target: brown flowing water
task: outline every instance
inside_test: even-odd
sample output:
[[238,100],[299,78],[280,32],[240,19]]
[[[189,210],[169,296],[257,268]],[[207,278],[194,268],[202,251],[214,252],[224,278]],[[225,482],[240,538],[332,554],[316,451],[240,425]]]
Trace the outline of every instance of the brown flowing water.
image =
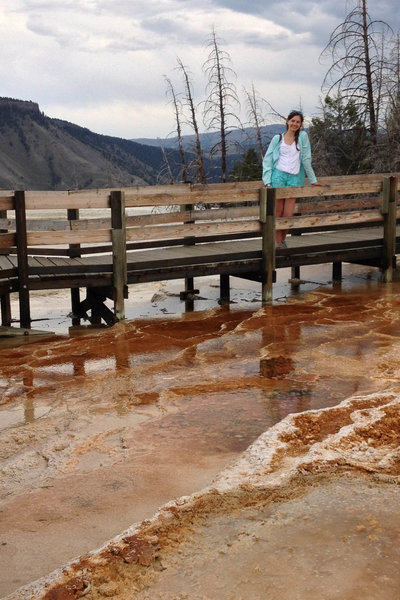
[[[343,285],[332,285],[324,268],[304,270],[314,280],[302,283],[301,292],[293,292],[285,281],[276,286],[274,305],[261,308],[259,286],[237,282],[232,294],[234,302],[228,307],[217,306],[217,286],[208,283],[193,312],[182,313],[177,299],[164,282],[150,299],[144,290],[143,302],[128,308],[128,320],[111,328],[67,330],[65,318],[57,320],[61,306],[58,294],[37,298],[41,313],[53,318],[35,326],[59,331],[54,338],[5,341],[0,351],[0,497],[0,597],[4,596],[106,542],[135,523],[151,518],[166,502],[200,491],[229,467],[264,433],[291,414],[333,407],[352,396],[365,397],[390,391],[399,393],[400,283],[380,284],[376,272],[367,268],[345,267]],[[248,537],[264,540],[261,530],[269,509],[247,509],[234,525],[215,515],[202,539],[185,541],[189,563],[180,570],[171,562],[167,581],[158,583],[148,597],[173,598],[262,598],[266,574],[250,576],[260,572],[258,550],[246,546]],[[334,512],[343,491],[337,487],[329,493],[329,482],[309,497],[307,510],[293,505],[276,517],[282,525],[283,514],[302,514],[305,520],[318,513],[321,521],[331,522],[333,528],[340,528],[340,515]],[[222,570],[244,569],[243,581],[235,596],[226,591],[226,578],[219,585],[213,576],[218,559]],[[204,590],[196,580],[192,559],[202,546],[211,548],[212,559],[202,577]],[[271,598],[298,598],[282,595],[283,568],[278,578],[279,562],[270,565]],[[216,542],[240,534],[242,540],[230,560]],[[302,534],[308,545],[318,532],[304,532],[300,525],[290,533],[292,547],[301,545]],[[314,443],[316,434],[308,420],[302,431],[302,444]],[[124,597],[106,581],[99,597]],[[380,516],[386,524],[399,496],[389,498],[386,513]],[[368,526],[367,512],[362,524],[350,510],[345,518],[355,526]],[[339,499],[323,512],[318,505],[336,494]],[[271,531],[272,552],[279,552],[279,535]],[[356,495],[366,484],[360,481],[351,493]],[[318,541],[321,557],[326,540],[323,535]],[[246,582],[255,580],[249,595]],[[372,490],[370,503],[377,501]]]

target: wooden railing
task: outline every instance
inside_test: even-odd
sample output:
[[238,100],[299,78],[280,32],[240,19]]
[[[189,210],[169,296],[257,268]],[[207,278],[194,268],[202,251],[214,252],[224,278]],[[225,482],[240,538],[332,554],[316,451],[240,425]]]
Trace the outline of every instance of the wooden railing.
[[[275,268],[275,229],[287,229],[303,233],[376,224],[383,224],[382,252],[386,280],[390,281],[395,251],[395,224],[400,215],[398,205],[397,175],[379,175],[321,178],[322,187],[308,186],[297,188],[266,189],[258,182],[215,184],[204,186],[196,184],[126,188],[118,190],[97,190],[54,192],[0,192],[0,253],[11,260],[16,255],[18,259],[14,271],[5,269],[0,261],[2,308],[9,290],[19,292],[21,319],[24,327],[30,321],[29,289],[40,289],[40,282],[31,279],[47,272],[38,265],[33,268],[29,257],[88,257],[98,255],[111,257],[106,268],[106,259],[93,261],[90,272],[105,277],[104,284],[110,288],[116,320],[124,318],[124,300],[127,283],[127,252],[165,247],[249,239],[258,237],[262,239],[261,266],[264,303],[271,300],[273,276]],[[295,216],[288,218],[275,218],[275,203],[278,198],[297,197]],[[73,280],[70,287],[88,287],[101,284],[83,276]],[[79,271],[78,265],[72,266],[66,263],[64,270],[59,260],[55,273],[67,275]],[[37,211],[47,211],[42,219]],[[86,271],[83,263],[81,273]]]

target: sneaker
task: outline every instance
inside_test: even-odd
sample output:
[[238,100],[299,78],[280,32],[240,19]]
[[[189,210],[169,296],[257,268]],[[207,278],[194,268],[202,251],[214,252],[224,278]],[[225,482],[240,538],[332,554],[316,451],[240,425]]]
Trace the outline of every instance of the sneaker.
[[287,248],[287,245],[285,241],[282,242],[282,243],[277,246],[277,249]]

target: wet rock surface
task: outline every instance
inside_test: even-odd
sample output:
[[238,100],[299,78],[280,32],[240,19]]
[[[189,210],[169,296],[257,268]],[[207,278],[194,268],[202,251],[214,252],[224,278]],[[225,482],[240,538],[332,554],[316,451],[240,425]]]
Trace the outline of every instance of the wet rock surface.
[[[263,598],[268,588],[271,598],[376,598],[379,586],[390,600],[400,586],[394,567],[398,566],[399,382],[400,288],[375,284],[368,291],[321,288],[303,297],[254,311],[234,306],[178,316],[138,319],[114,327],[2,350],[0,357],[0,434],[1,482],[0,569],[3,574],[0,595],[14,599],[131,598]],[[16,588],[45,575],[46,579],[14,593]],[[357,554],[353,570],[349,566],[351,556]]]
[[[385,433],[387,408],[400,408],[400,401],[389,395],[352,398],[338,407],[309,413],[309,423],[325,422],[334,409],[337,432],[321,435],[318,443],[310,448],[303,433],[304,415],[289,416],[261,436],[232,466],[221,472],[212,485],[193,495],[181,498],[164,506],[155,516],[129,529],[97,551],[84,556],[47,579],[12,595],[9,599],[32,598],[43,600],[89,597],[95,599],[114,597],[122,600],[160,598],[220,599],[277,597],[289,600],[300,598],[321,599],[362,598],[396,600],[400,584],[400,501],[399,457],[394,448],[392,437],[366,453],[364,447],[372,422],[376,423],[378,432]],[[289,450],[295,436],[305,444]],[[391,425],[400,428],[400,410]],[[339,427],[339,413],[343,413],[343,426]],[[348,455],[338,450],[343,448],[351,449]]]

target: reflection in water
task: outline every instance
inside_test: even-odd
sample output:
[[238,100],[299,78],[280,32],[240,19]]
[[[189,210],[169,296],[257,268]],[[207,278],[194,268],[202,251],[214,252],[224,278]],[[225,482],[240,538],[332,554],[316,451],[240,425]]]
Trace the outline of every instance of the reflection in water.
[[[355,392],[360,394],[383,390],[399,379],[398,356],[400,349],[400,290],[397,283],[389,287],[376,284],[366,292],[325,287],[272,306],[243,309],[243,303],[175,316],[137,319],[120,323],[109,329],[92,329],[0,350],[0,442],[2,512],[15,552],[0,554],[0,570],[20,573],[0,591],[0,596],[19,585],[43,575],[78,554],[96,547],[138,520],[149,517],[158,507],[172,498],[199,490],[266,430],[288,414],[337,404]],[[25,548],[49,548],[36,564],[19,555]],[[62,514],[58,531],[51,524],[51,512]]]
[[50,410],[47,406],[43,406],[33,401],[32,399],[26,398],[23,403],[19,403],[15,406],[1,407],[0,431],[19,426],[33,423],[36,419],[40,419],[49,414]]
[[24,422],[27,423],[32,423],[35,419],[35,407],[32,398],[28,398],[25,400],[24,409]]
[[305,302],[291,302],[283,305],[269,306],[255,312],[223,307],[203,313],[190,313],[178,318],[139,320],[119,324],[111,329],[92,330],[89,334],[17,347],[0,352],[1,406],[24,404],[24,422],[32,422],[35,414],[34,403],[37,398],[61,401],[92,386],[103,391],[119,414],[148,402],[162,402],[164,407],[168,404],[168,395],[176,400],[188,393],[199,398],[215,393],[247,393],[246,403],[251,406],[257,390],[263,389],[263,403],[268,423],[272,412],[280,417],[288,412],[332,405],[344,397],[370,385],[369,361],[373,356],[391,349],[393,341],[388,331],[396,336],[398,296],[394,293],[389,296],[384,288],[377,287],[370,294],[313,292]]

